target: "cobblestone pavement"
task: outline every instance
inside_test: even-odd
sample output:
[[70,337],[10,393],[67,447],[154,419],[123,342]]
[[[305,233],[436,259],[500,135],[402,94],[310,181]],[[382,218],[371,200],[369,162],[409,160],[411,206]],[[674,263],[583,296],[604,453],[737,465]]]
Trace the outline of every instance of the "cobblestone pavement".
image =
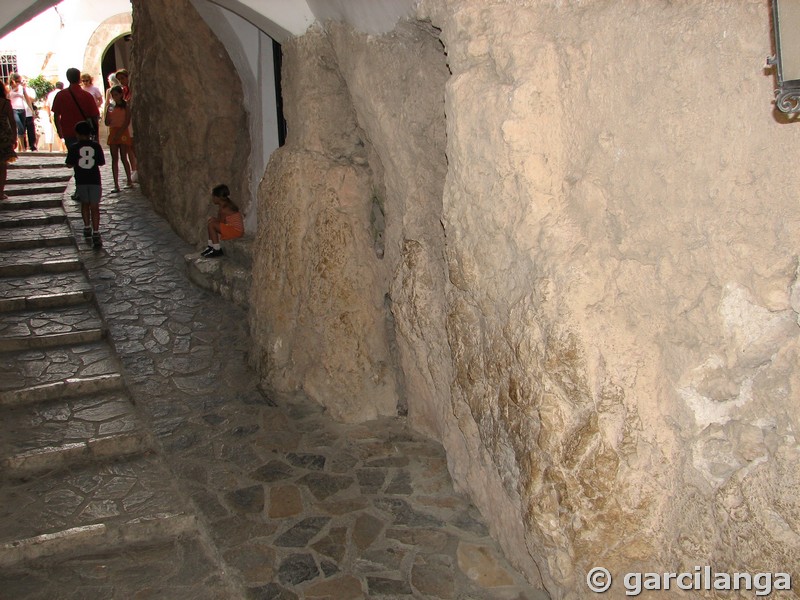
[[[257,377],[248,366],[246,312],[188,281],[184,256],[197,251],[180,240],[136,189],[103,197],[103,249],[94,251],[83,241],[78,206],[65,195],[66,224],[55,206],[43,204],[63,193],[52,189],[58,168],[48,168],[39,194],[15,195],[0,211],[0,396],[3,412],[3,484],[0,508],[0,597],[27,598],[350,598],[545,599],[548,595],[527,585],[504,559],[475,508],[453,489],[441,446],[410,431],[401,417],[352,426],[334,422],[320,406],[302,397],[270,397],[259,390]],[[57,166],[63,158],[23,157],[20,167],[43,161]],[[34,180],[34,170],[17,168],[13,177]],[[79,242],[60,242],[68,223]],[[18,226],[9,225],[11,211],[21,219]]]

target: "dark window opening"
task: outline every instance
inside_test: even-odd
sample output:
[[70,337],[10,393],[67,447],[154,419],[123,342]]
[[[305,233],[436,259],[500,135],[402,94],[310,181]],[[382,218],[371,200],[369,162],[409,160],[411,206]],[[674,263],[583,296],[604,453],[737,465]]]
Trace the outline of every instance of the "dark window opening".
[[17,55],[9,53],[0,53],[0,76],[3,82],[7,82],[10,74],[18,71],[17,60]]
[[277,118],[278,136],[279,146],[284,146],[286,139],[287,125],[284,117],[281,84],[281,76],[282,54],[281,45],[273,39],[273,58],[276,96]]

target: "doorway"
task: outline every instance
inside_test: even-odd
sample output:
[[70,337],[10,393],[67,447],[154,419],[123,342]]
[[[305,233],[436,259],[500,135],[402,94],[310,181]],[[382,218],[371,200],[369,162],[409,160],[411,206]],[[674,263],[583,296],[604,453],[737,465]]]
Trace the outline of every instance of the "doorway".
[[131,43],[131,34],[127,33],[117,39],[107,47],[103,54],[101,62],[101,69],[103,81],[103,88],[106,92],[110,87],[109,76],[123,68],[129,68],[130,63]]

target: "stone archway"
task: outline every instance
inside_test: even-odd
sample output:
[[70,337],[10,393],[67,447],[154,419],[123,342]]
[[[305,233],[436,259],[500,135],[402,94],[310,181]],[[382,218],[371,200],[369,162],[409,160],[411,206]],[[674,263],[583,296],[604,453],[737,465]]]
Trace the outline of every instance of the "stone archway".
[[101,65],[104,53],[108,47],[121,37],[131,33],[132,27],[132,12],[116,14],[102,22],[92,34],[87,44],[81,71],[90,73],[95,81],[95,85],[102,88],[103,77]]

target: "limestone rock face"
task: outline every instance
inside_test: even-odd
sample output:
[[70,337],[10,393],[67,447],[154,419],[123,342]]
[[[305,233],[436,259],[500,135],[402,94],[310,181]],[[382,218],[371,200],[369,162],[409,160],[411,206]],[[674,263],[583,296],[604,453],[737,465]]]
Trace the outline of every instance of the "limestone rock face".
[[360,127],[370,142],[369,162],[373,169],[376,188],[382,200],[378,215],[384,224],[376,245],[387,274],[380,284],[387,298],[391,331],[390,340],[396,343],[395,366],[401,374],[409,416],[416,428],[439,438],[450,407],[451,360],[446,331],[445,292],[447,280],[444,231],[441,224],[443,187],[446,175],[444,85],[449,75],[443,50],[436,28],[422,22],[400,24],[391,35],[378,37],[367,36],[335,23],[327,23],[327,34],[336,53],[337,63]]
[[385,300],[387,269],[376,250],[377,232],[369,225],[380,192],[368,161],[369,141],[358,125],[329,40],[314,32],[284,45],[284,94],[293,101],[285,103],[288,129],[287,144],[273,155],[260,191],[259,231],[256,242],[250,320],[257,351],[256,358],[267,387],[283,390],[301,389],[327,407],[335,417],[347,421],[359,421],[397,413],[399,399],[396,368],[389,346]]
[[243,196],[247,179],[246,168],[250,145],[241,84],[226,50],[213,34],[188,0],[132,0],[134,27],[133,67],[131,74],[131,87],[134,100],[132,114],[141,188],[158,211],[164,214],[174,229],[187,241],[204,242],[207,238],[205,221],[210,209],[210,191],[216,184],[225,183],[230,187],[233,198],[245,214],[249,209],[249,198]]
[[[798,397],[797,249],[800,209],[791,190],[794,171],[782,152],[800,142],[800,129],[775,118],[770,109],[773,81],[759,69],[770,49],[768,6],[758,2],[656,3],[492,2],[431,0],[420,9],[441,31],[452,75],[446,85],[448,171],[443,206],[449,278],[446,322],[455,373],[452,400],[464,432],[472,426],[492,461],[480,470],[495,471],[510,502],[521,510],[525,547],[505,545],[521,564],[533,557],[550,591],[574,598],[586,593],[584,577],[591,566],[603,565],[619,576],[630,571],[678,571],[711,562],[717,571],[785,571],[800,563],[800,476],[787,467],[797,456]],[[500,537],[510,522],[493,509],[492,494],[479,490],[477,476],[469,487],[484,511],[493,515]],[[471,451],[469,459],[450,459],[474,465],[483,455]]]
[[389,36],[366,36],[334,22],[284,46],[284,89],[290,140],[271,160],[261,191],[251,322],[256,358],[268,385],[308,391],[344,420],[369,418],[406,404],[414,426],[442,440],[455,481],[472,496],[515,565],[558,598],[584,597],[586,572],[603,565],[618,577],[633,571],[679,571],[710,563],[716,571],[785,572],[800,563],[800,519],[798,459],[798,250],[800,215],[786,150],[800,142],[798,125],[779,121],[770,111],[773,81],[759,70],[770,48],[768,7],[762,2],[598,3],[534,1],[424,0],[418,8],[420,23],[402,23]]

